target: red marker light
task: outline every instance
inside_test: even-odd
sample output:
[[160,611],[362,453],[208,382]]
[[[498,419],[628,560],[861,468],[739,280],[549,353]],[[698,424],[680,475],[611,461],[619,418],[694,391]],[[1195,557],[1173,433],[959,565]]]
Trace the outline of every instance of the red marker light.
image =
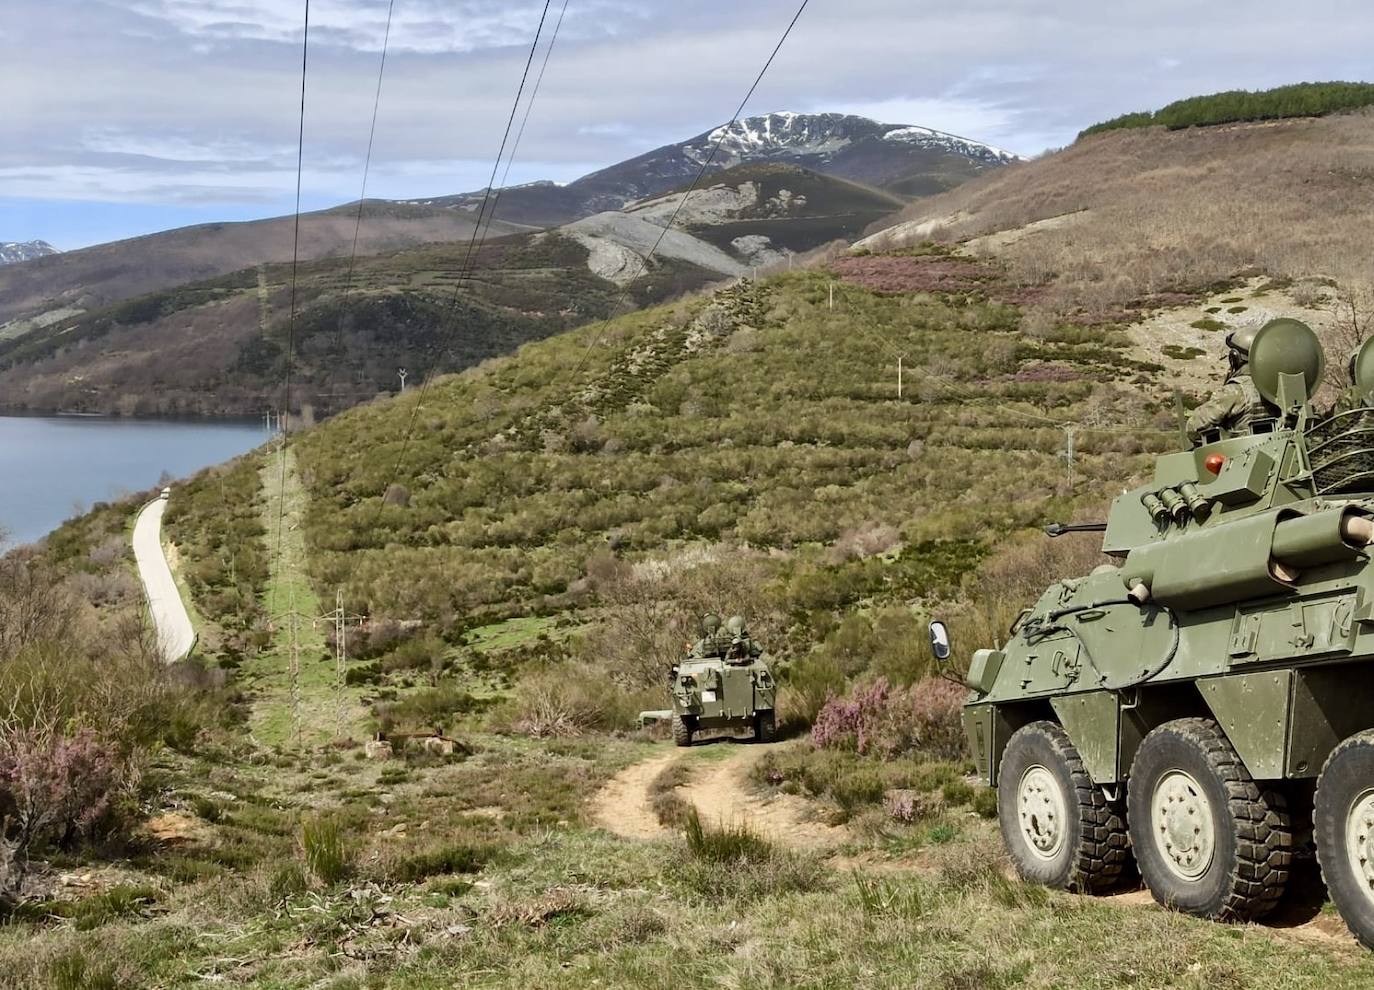
[[1212,453],[1205,457],[1203,466],[1208,471],[1214,475],[1219,475],[1226,462],[1227,458],[1222,453]]

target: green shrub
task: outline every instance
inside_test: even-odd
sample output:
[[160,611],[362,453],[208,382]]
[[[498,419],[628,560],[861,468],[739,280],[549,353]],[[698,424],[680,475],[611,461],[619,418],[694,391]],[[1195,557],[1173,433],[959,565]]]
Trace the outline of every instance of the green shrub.
[[332,885],[344,879],[351,873],[353,865],[352,852],[340,823],[334,818],[327,816],[319,816],[303,821],[300,832],[300,847],[306,868],[318,881],[326,885]]

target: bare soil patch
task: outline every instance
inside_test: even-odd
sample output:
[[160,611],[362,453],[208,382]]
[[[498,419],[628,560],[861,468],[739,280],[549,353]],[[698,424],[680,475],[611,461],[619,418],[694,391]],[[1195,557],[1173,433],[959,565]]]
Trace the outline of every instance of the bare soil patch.
[[[768,750],[763,746],[742,744],[724,760],[695,766],[687,783],[678,790],[682,798],[695,807],[702,820],[709,825],[749,825],[766,838],[785,846],[820,849],[836,846],[852,837],[848,829],[814,820],[812,807],[805,799],[791,795],[761,796],[752,792],[747,779],[750,766]],[[687,753],[670,752],[636,764],[616,775],[594,800],[593,817],[596,822],[616,834],[632,839],[650,839],[670,834],[654,815],[649,796],[650,785],[663,770],[678,760],[691,760]]]

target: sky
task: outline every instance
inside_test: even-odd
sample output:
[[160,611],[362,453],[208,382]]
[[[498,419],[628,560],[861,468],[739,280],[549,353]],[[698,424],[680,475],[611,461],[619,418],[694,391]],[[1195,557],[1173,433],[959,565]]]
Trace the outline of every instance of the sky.
[[[304,0],[0,0],[0,240],[44,239],[64,250],[192,223],[281,215],[294,209]],[[1367,46],[1374,33],[1374,6],[1365,0],[1104,3],[1099,0],[812,0],[745,111],[839,111],[945,130],[1028,155],[1064,145],[1091,122],[1195,94],[1318,79],[1371,79]],[[509,181],[563,180],[711,129],[728,120],[798,5],[798,0],[570,0]],[[395,0],[367,196],[419,199],[477,189],[486,185],[544,0]],[[311,4],[301,204],[313,209],[358,199],[389,0],[314,0]],[[564,0],[552,0],[545,32],[557,19]]]

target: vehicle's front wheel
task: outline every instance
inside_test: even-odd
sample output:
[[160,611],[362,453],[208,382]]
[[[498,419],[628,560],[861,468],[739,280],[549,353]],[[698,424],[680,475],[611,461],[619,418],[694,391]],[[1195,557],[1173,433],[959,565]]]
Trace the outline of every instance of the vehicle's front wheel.
[[1374,948],[1374,730],[1359,733],[1342,742],[1329,756],[1318,779],[1314,813],[1316,846],[1323,877],[1332,900],[1352,933],[1366,948]]
[[755,713],[755,741],[761,743],[773,743],[776,738],[776,727],[775,712],[771,710],[762,710]]
[[1142,878],[1158,903],[1190,914],[1220,920],[1251,920],[1273,910],[1285,890],[1292,858],[1292,835],[1283,796],[1265,789],[1255,782],[1214,720],[1187,717],[1158,726],[1142,741],[1132,765],[1127,799],[1130,834]]
[[675,745],[681,747],[691,746],[695,727],[689,722],[687,717],[675,714],[672,717],[672,732]]
[[1109,889],[1117,882],[1130,857],[1124,821],[1089,777],[1077,751],[1062,727],[1046,720],[1023,726],[1009,740],[999,766],[998,814],[1005,845],[1021,877],[1050,887],[1088,893]]

